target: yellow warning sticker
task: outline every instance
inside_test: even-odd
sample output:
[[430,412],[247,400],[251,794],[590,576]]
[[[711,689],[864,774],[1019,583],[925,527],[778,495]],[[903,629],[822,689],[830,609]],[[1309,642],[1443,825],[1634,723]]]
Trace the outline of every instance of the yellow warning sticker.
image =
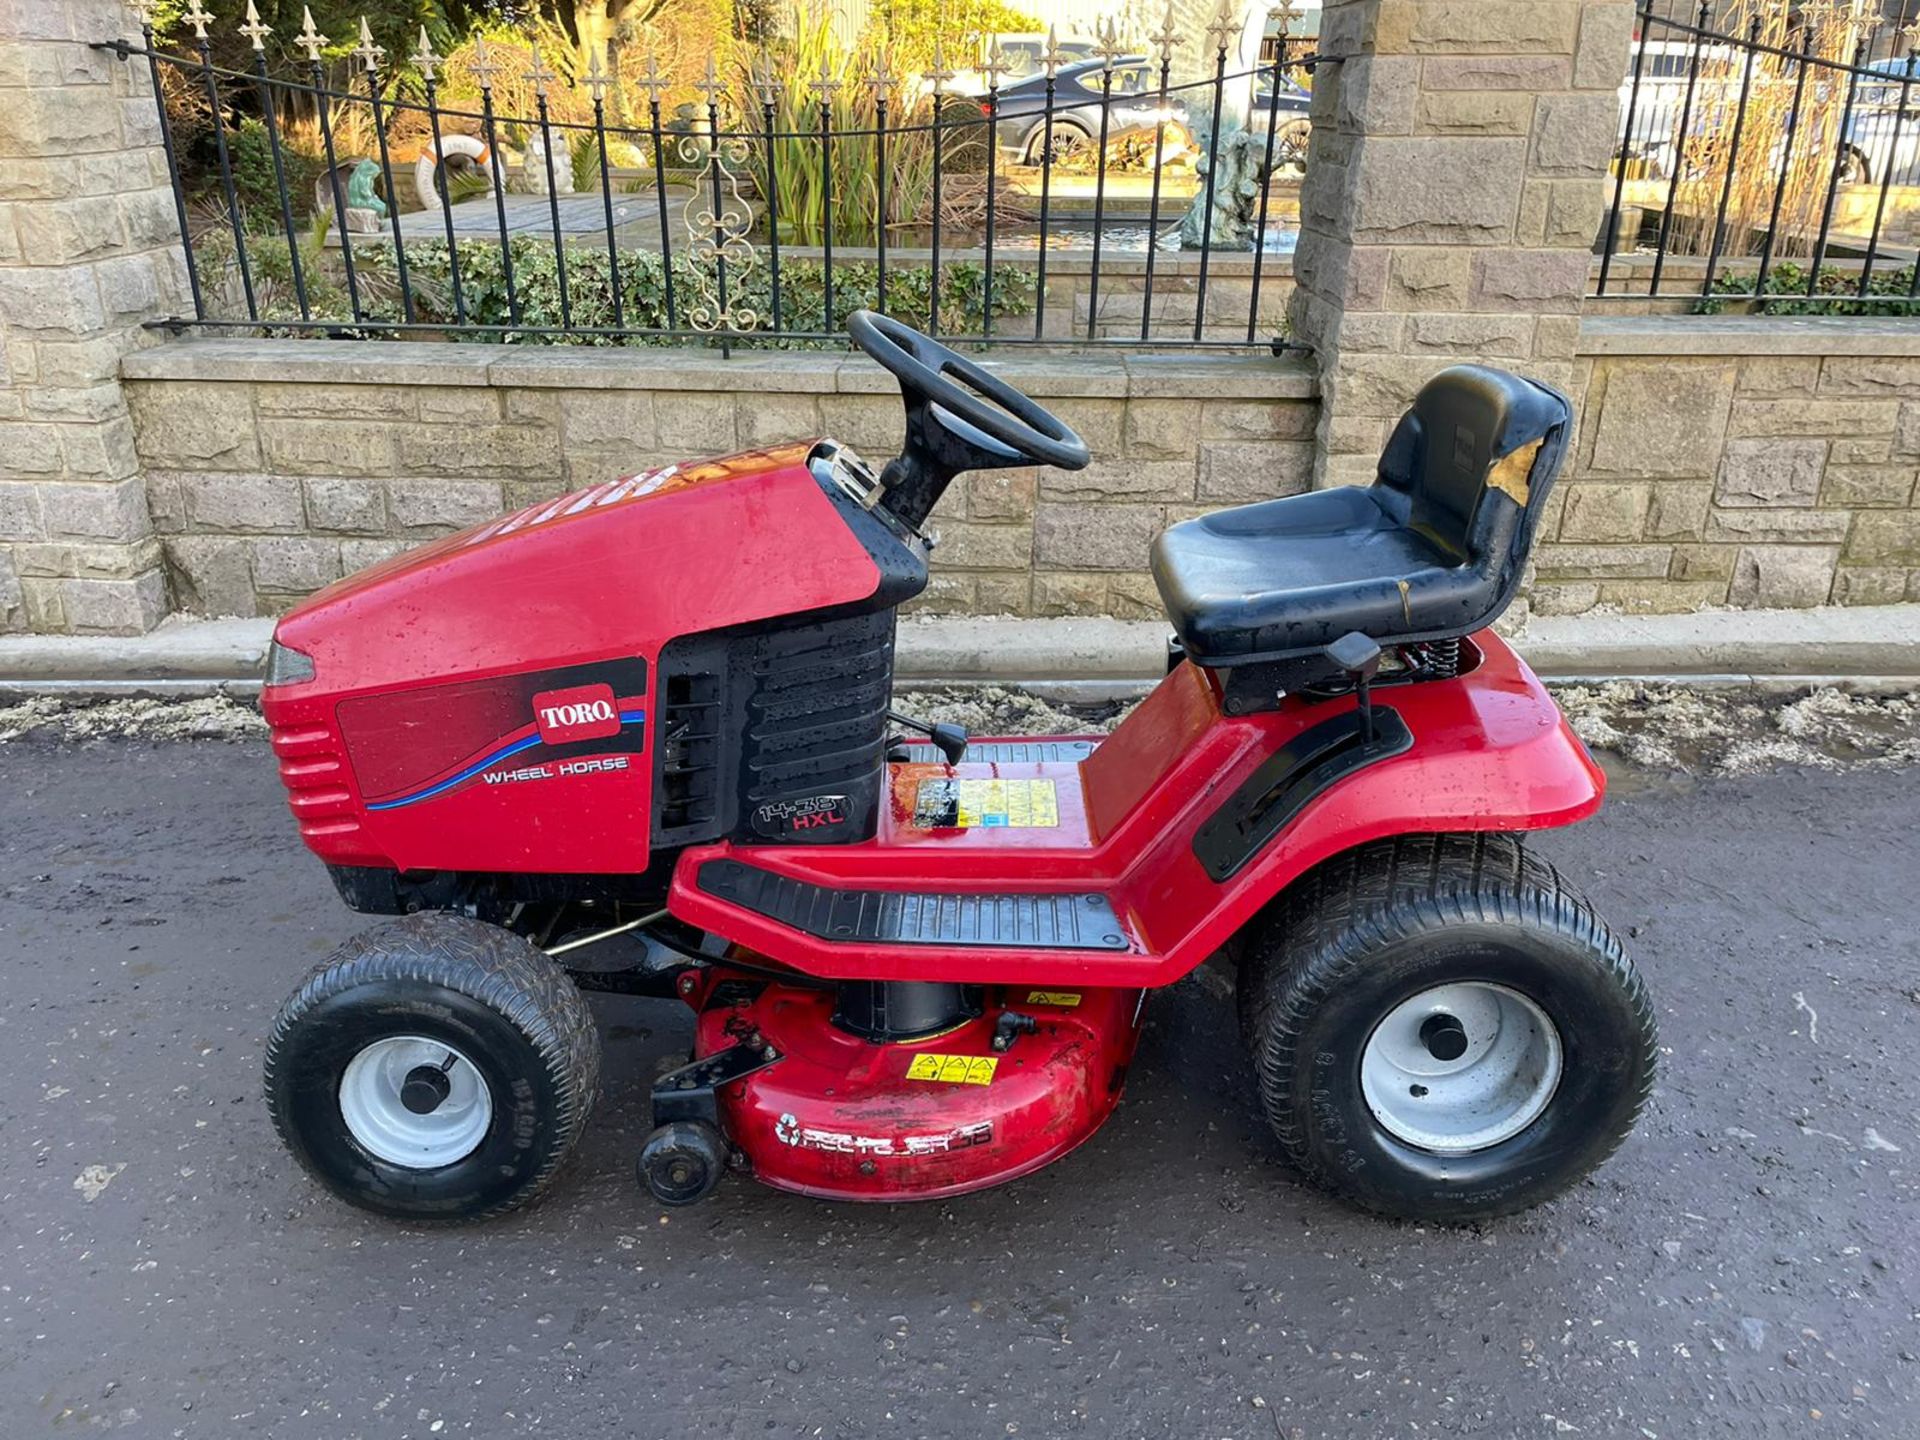
[[907,1079],[953,1084],[988,1085],[994,1078],[998,1062],[997,1057],[984,1057],[920,1053],[913,1056],[907,1072]]
[[1063,1008],[1076,1008],[1081,1002],[1081,996],[1078,992],[1046,991],[1035,990],[1028,993],[1026,1000],[1027,1004]]
[[1054,828],[1060,824],[1055,783],[1052,779],[944,778],[923,780],[917,789],[914,822],[919,828]]

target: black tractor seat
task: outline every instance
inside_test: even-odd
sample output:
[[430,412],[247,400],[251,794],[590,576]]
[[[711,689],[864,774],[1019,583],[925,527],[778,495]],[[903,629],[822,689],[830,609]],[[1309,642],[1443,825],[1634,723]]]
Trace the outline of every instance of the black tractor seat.
[[1459,365],[1428,381],[1391,435],[1372,486],[1345,486],[1233,508],[1171,526],[1153,544],[1152,573],[1187,657],[1205,665],[1234,667],[1315,658],[1332,642],[1357,631],[1384,645],[1459,638],[1493,621],[1514,597],[1542,508],[1570,441],[1572,410],[1565,397],[1547,386],[1492,368]]

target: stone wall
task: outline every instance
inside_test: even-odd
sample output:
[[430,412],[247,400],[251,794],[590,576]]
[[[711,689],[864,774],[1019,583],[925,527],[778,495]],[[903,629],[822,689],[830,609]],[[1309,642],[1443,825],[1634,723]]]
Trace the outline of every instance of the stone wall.
[[[902,412],[894,380],[869,361],[826,354],[744,355],[727,361],[682,351],[528,350],[456,345],[223,340],[178,342],[128,358],[124,373],[152,514],[176,608],[208,615],[272,614],[337,577],[424,539],[648,465],[828,433],[879,460],[898,452]],[[1095,460],[1081,473],[1027,469],[963,476],[936,511],[935,580],[920,605],[937,610],[996,614],[1159,614],[1145,566],[1149,541],[1165,523],[1222,506],[1306,489],[1313,465],[1314,383],[1302,364],[1267,357],[1162,356],[1008,360],[999,371],[1061,415],[1088,440]]]
[[134,33],[132,21],[118,0],[13,0],[0,4],[0,630],[139,633],[164,614],[165,591],[136,458],[132,425],[116,377],[121,355],[152,340],[139,326],[154,314],[178,309],[182,271],[174,207],[147,73],[85,43]]
[[1774,320],[1656,318],[1586,321],[1576,383],[1583,402],[1579,445],[1542,529],[1531,601],[1543,613],[1581,613],[1600,603],[1637,611],[1683,611],[1724,604],[1744,608],[1877,604],[1920,599],[1920,328],[1909,322],[1850,319]]
[[[744,356],[728,361],[671,352],[231,340],[180,342],[130,356],[125,365],[133,429],[174,606],[201,614],[271,614],[342,574],[450,529],[652,464],[827,432],[882,459],[898,449],[901,411],[892,380],[866,361],[830,355]],[[1920,601],[1920,326],[1866,320],[1643,317],[1587,321],[1567,378],[1581,412],[1579,440],[1542,524],[1530,598],[1544,612],[1572,614],[1603,604],[1637,612]],[[1078,357],[1005,361],[1001,372],[1067,418],[1091,443],[1095,463],[1079,474],[1030,469],[962,477],[936,513],[935,580],[920,606],[959,613],[1159,615],[1145,560],[1154,533],[1187,515],[1305,489],[1311,482],[1318,401],[1303,365],[1261,357]]]

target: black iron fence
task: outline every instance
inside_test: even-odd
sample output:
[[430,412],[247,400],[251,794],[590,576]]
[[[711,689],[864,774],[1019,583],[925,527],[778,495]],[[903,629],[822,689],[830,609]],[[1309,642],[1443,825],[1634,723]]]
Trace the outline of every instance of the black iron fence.
[[1710,310],[1741,304],[1776,312],[1914,314],[1920,291],[1920,58],[1914,28],[1894,30],[1879,23],[1879,12],[1841,3],[1758,7],[1737,35],[1712,30],[1708,2],[1688,19],[1669,19],[1643,0],[1622,101],[1611,205],[1603,224],[1593,300],[1672,299]]
[[[1050,42],[1029,76],[1013,77],[997,49],[980,67],[978,93],[960,93],[938,56],[921,76],[894,75],[887,59],[803,78],[769,55],[731,75],[711,61],[683,103],[652,59],[622,86],[594,54],[573,80],[556,75],[537,47],[467,46],[456,93],[427,39],[397,67],[364,27],[347,63],[311,25],[291,40],[307,54],[306,74],[272,74],[265,25],[248,13],[251,70],[216,63],[208,12],[192,0],[175,46],[157,44],[150,22],[139,39],[101,46],[150,72],[182,237],[194,313],[161,323],[232,333],[604,344],[705,342],[722,348],[842,343],[844,314],[867,305],[948,337],[993,344],[1277,347],[1284,304],[1275,258],[1291,251],[1315,57],[1279,50],[1253,70],[1229,62],[1239,34],[1223,20],[1208,30],[1202,78],[1174,83],[1174,33],[1135,54],[1108,33],[1092,54],[1073,59]],[[183,105],[201,119],[190,156],[179,132]]]

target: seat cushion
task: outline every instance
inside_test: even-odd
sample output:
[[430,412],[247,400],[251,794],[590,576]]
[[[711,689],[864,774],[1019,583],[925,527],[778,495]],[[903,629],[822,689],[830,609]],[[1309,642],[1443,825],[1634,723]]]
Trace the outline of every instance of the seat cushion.
[[1163,532],[1153,547],[1152,572],[1174,628],[1189,655],[1204,663],[1231,663],[1235,658],[1309,653],[1355,630],[1382,641],[1421,638],[1470,626],[1492,603],[1493,582],[1447,554],[1382,508],[1382,489],[1346,486],[1232,508],[1178,524]]

